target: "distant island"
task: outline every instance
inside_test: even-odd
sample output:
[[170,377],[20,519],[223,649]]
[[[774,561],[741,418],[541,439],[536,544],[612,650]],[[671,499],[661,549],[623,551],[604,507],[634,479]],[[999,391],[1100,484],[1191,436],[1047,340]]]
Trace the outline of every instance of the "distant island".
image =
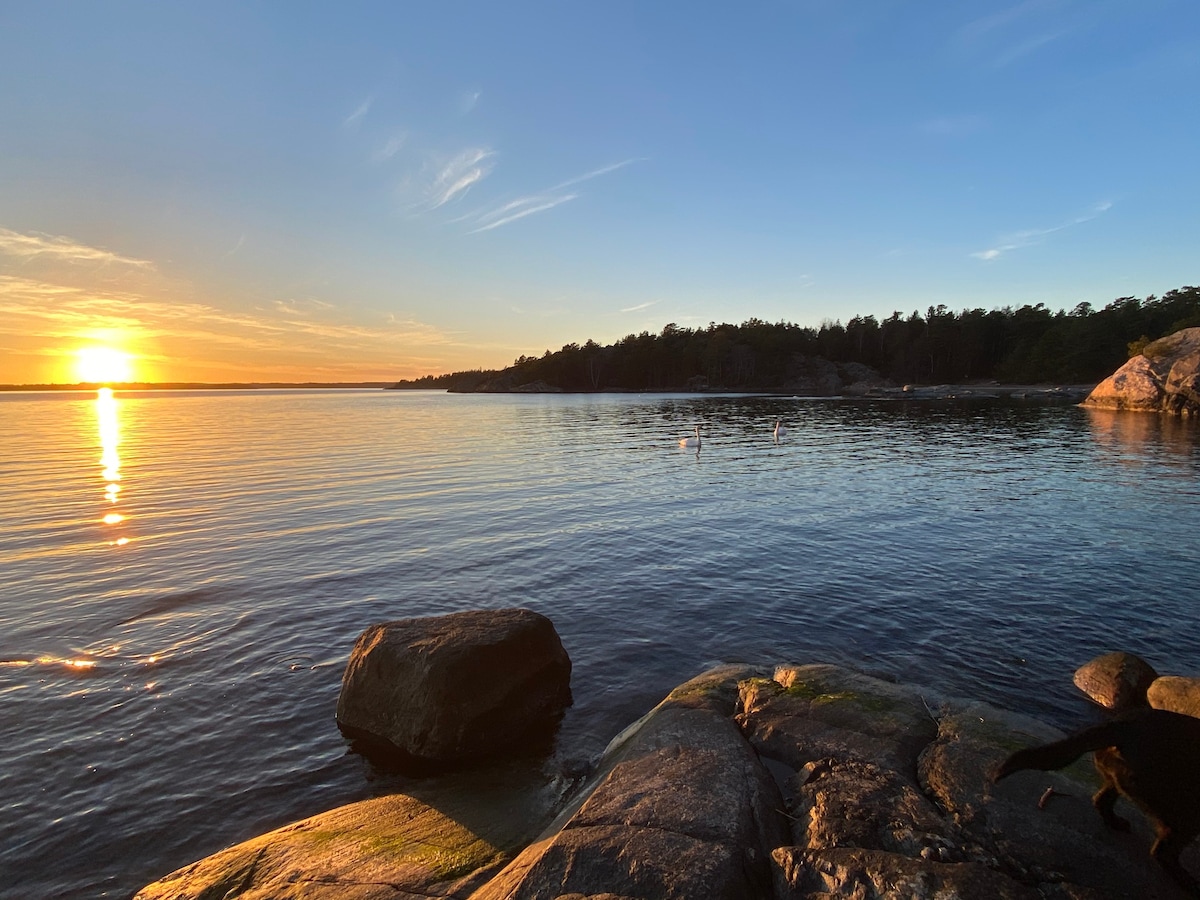
[[1099,310],[1083,302],[1070,311],[1053,312],[1040,303],[992,310],[968,309],[955,313],[940,305],[906,315],[896,312],[881,322],[873,316],[856,316],[847,323],[827,320],[818,328],[750,319],[740,325],[712,323],[696,330],[668,323],[660,333],[631,334],[611,345],[572,343],[538,357],[521,356],[507,369],[464,371],[395,382],[391,389],[438,389],[456,392],[725,391],[743,392],[866,393],[892,384],[965,384],[994,381],[1010,384],[1095,384],[1108,376],[1151,341],[1186,327],[1200,326],[1200,287],[1186,286],[1155,298],[1120,297]]

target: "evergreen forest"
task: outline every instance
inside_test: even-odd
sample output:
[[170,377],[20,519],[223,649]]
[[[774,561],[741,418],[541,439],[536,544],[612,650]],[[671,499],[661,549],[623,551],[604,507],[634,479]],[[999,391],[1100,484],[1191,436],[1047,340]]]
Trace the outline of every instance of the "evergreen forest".
[[1103,380],[1149,342],[1185,327],[1200,326],[1200,287],[1186,286],[1157,297],[1120,297],[1098,310],[1088,303],[1055,312],[1040,304],[991,310],[967,309],[956,313],[941,305],[906,315],[896,312],[880,322],[873,316],[856,316],[845,323],[827,320],[818,328],[750,319],[739,325],[710,323],[707,327],[694,329],[668,324],[658,333],[631,334],[611,345],[571,344],[539,356],[520,356],[508,369],[467,371],[398,382],[396,388],[454,390],[505,389],[535,383],[567,391],[638,390],[663,391],[702,387],[711,390],[752,391],[783,390],[810,358],[866,365],[894,383],[939,384],[994,380],[1014,384],[1087,384]]

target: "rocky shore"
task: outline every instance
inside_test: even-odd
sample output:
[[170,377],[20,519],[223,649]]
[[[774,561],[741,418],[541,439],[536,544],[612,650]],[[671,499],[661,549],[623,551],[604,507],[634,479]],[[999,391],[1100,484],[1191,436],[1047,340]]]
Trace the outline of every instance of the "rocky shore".
[[[615,738],[591,772],[560,772],[553,756],[539,758],[499,739],[494,716],[476,714],[448,740],[448,723],[463,722],[449,698],[437,699],[439,683],[477,685],[511,703],[506,683],[524,683],[539,698],[561,695],[561,644],[526,610],[400,621],[368,630],[354,651],[342,692],[354,691],[406,657],[404,677],[440,709],[415,730],[393,721],[385,726],[417,756],[428,734],[456,760],[475,759],[471,766],[430,776],[405,793],[362,801],[275,830],[185,867],[140,890],[135,900],[234,898],[309,898],[359,900],[453,897],[465,900],[614,900],[674,898],[793,900],[812,898],[1171,898],[1187,895],[1147,853],[1154,836],[1135,810],[1131,833],[1107,829],[1089,802],[1098,780],[1086,757],[1060,772],[1021,772],[996,785],[991,776],[998,763],[1016,750],[1063,736],[1047,724],[987,705],[825,664],[723,665],[692,678]],[[1081,668],[1075,682],[1099,704],[1112,707],[1150,702],[1196,703],[1200,691],[1194,678],[1163,679],[1138,659],[1117,653]],[[1183,856],[1184,867],[1200,874],[1200,850],[1193,845]],[[543,723],[548,707],[540,701],[518,715]],[[514,680],[505,675],[516,647],[524,661]],[[491,742],[497,758],[480,763],[477,750]],[[366,658],[386,645],[384,667]],[[455,640],[460,624],[475,652]],[[489,630],[490,616],[508,617]]]
[[1052,403],[1078,403],[1086,399],[1094,389],[1094,385],[1088,384],[1057,385],[1045,384],[1002,384],[998,382],[981,383],[925,385],[910,384],[897,387],[872,387],[861,393],[863,397],[910,400],[1013,400]]

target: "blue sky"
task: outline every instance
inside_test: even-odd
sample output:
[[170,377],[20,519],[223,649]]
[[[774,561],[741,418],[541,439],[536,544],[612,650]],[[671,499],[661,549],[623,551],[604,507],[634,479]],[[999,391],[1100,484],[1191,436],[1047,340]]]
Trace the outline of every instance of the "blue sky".
[[111,345],[132,354],[137,375],[157,380],[382,380],[511,363],[516,356],[648,330],[759,318],[808,324],[945,305],[955,310],[1042,302],[1054,309],[1154,294],[1199,281],[1200,5],[1191,0],[1039,0],[979,2],[797,0],[765,3],[24,3],[0,12],[0,382],[73,381],[66,360],[83,345]]

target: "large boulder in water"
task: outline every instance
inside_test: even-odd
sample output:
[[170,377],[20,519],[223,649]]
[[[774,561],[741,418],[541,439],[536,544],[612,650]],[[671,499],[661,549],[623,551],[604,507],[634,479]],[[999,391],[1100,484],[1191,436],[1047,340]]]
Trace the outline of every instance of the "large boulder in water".
[[359,637],[345,671],[336,716],[340,729],[368,753],[396,753],[401,760],[452,763],[496,757],[544,747],[570,701],[570,660],[550,619],[524,608],[464,612],[437,617],[405,619],[372,626]]
[[1141,354],[1133,357],[1115,373],[1096,387],[1084,402],[1086,406],[1101,408],[1161,412],[1190,416],[1200,415],[1200,326],[1182,330],[1147,345]]

